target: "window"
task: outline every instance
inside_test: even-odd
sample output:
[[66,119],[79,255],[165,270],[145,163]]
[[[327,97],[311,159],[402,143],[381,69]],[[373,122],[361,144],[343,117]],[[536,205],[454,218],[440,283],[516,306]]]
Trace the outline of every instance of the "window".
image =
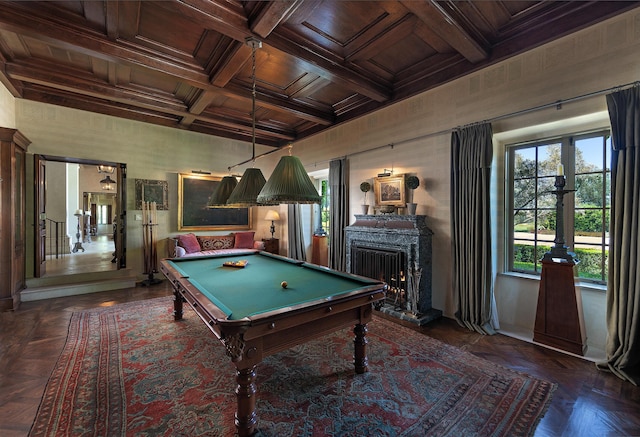
[[321,225],[322,229],[327,233],[329,229],[330,217],[330,193],[329,184],[327,179],[321,179],[321,201],[320,205]]
[[101,225],[112,224],[112,205],[98,205],[97,210],[98,214],[98,218],[97,222]]
[[507,178],[509,222],[507,228],[509,233],[507,255],[508,271],[540,274],[541,268],[540,258],[553,246],[556,232],[556,195],[549,193],[554,190],[555,177],[562,163],[567,183],[565,189],[575,189],[574,193],[564,195],[564,230],[565,244],[578,258],[577,275],[581,280],[605,283],[607,279],[607,270],[609,235],[610,189],[610,135],[607,130],[593,133],[578,134],[532,143],[507,146]]

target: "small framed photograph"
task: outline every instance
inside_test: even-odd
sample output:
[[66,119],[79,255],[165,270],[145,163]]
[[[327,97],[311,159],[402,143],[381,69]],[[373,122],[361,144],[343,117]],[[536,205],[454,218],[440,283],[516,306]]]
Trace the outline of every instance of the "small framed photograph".
[[390,206],[403,207],[405,204],[405,179],[404,174],[400,175],[379,177],[374,178],[374,188],[376,203],[377,206],[390,205]]
[[168,210],[168,181],[156,180],[135,179],[135,209],[142,210],[142,202],[156,202],[156,206],[157,210]]

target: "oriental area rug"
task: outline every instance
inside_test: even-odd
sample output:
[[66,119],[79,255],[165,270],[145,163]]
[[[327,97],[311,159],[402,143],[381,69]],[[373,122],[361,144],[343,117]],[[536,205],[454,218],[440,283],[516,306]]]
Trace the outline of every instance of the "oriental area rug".
[[[353,335],[351,329],[345,329],[266,358],[257,368],[257,394],[258,436],[522,436],[531,436],[549,404],[556,385],[505,368],[376,316],[369,326],[369,373],[356,375],[353,368]],[[192,310],[185,307],[185,320],[173,321],[171,297],[73,313],[71,319],[67,341],[48,382],[30,436],[234,436],[236,399],[235,369],[224,348]]]

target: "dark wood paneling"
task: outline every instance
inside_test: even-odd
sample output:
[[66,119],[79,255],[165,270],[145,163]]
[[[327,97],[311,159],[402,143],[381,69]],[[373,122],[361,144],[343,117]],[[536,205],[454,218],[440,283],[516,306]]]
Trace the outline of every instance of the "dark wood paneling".
[[244,44],[247,37],[258,36],[264,44],[257,52],[256,86],[257,92],[257,143],[279,147],[445,83],[638,6],[640,1],[489,1],[357,1],[299,0],[271,2],[225,0],[123,1],[106,0],[50,2],[0,0],[0,80],[14,96],[251,142],[251,49]]

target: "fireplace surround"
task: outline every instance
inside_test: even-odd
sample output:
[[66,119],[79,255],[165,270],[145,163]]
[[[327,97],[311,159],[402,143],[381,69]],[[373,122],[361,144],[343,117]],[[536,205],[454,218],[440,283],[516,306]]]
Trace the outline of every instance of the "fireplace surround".
[[[426,225],[426,215],[409,215],[381,214],[379,215],[355,215],[356,221],[346,228],[346,242],[347,252],[346,259],[348,272],[385,281],[389,287],[388,297],[380,311],[406,321],[421,325],[440,317],[442,312],[432,307],[432,232]],[[412,271],[419,270],[421,274],[416,282],[415,293],[411,293],[410,278]]]

